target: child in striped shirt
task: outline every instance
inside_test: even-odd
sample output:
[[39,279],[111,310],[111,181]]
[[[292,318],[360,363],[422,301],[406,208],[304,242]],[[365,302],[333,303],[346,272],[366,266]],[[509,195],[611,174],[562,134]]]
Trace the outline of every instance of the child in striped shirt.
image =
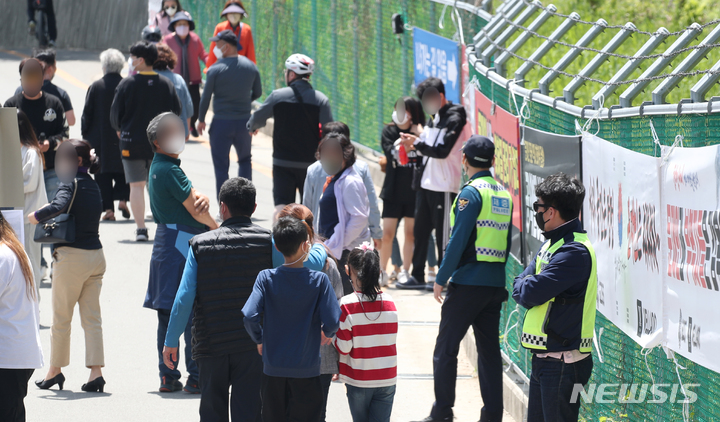
[[350,252],[346,268],[353,285],[354,292],[343,297],[340,302],[341,313],[339,330],[337,334],[336,347],[340,355],[339,367],[340,373],[340,380],[346,384],[349,406],[354,422],[382,421],[389,422],[396,388],[397,368],[396,340],[398,327],[398,319],[396,307],[391,297],[380,289],[379,282],[380,271],[379,256],[370,243],[367,242]]

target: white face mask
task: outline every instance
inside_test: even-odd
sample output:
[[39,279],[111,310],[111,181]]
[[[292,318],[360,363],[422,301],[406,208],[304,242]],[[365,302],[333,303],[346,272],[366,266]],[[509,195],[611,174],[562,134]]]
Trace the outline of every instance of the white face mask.
[[226,17],[228,20],[233,26],[238,24],[240,22],[242,15],[238,13],[230,13],[226,15]]
[[132,57],[130,57],[129,56],[128,61],[129,72],[133,72],[135,70],[135,66],[134,66]]
[[398,125],[404,125],[408,120],[408,118],[407,113],[404,113],[403,118],[403,120],[399,120],[397,115],[397,111],[393,111],[392,116],[392,120]]
[[217,59],[222,59],[223,57],[223,51],[216,45],[213,50],[213,52]]
[[296,263],[301,261],[306,262],[309,258],[309,254],[311,246],[309,241],[306,241],[304,245],[307,246],[307,251],[304,247],[303,249],[304,255],[297,259],[297,260],[290,263],[284,263],[283,266],[290,266],[296,264]]
[[174,16],[177,11],[177,7],[175,6],[170,6],[165,8],[166,13],[170,16]]
[[189,26],[187,25],[184,25],[180,26],[176,26],[175,29],[176,33],[180,36],[183,37],[187,36],[190,30]]
[[183,152],[185,148],[185,139],[182,135],[178,135],[166,141],[167,142],[163,146],[163,151],[169,154],[179,154]]

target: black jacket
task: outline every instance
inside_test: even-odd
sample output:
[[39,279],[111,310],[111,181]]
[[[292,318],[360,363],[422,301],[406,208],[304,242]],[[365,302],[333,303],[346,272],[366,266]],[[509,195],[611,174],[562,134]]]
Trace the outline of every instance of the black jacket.
[[252,292],[257,275],[262,270],[272,268],[272,240],[270,231],[252,223],[248,217],[234,217],[224,222],[220,228],[193,237],[190,242],[197,265],[197,284],[192,331],[193,335],[193,359],[223,355],[256,349],[256,345],[251,339],[244,326],[242,308]]
[[87,92],[81,122],[82,135],[95,149],[100,161],[102,173],[123,173],[123,168],[119,146],[119,139],[110,122],[110,111],[117,86],[122,80],[122,76],[117,73],[108,73],[91,85]]
[[[101,249],[102,245],[99,238],[99,222],[103,210],[100,191],[95,181],[87,173],[78,172],[76,177],[77,183],[77,192],[69,212],[74,216],[75,224],[75,242],[69,243],[57,244],[56,247],[70,247],[89,250]],[[38,210],[35,215],[36,219],[41,222],[67,212],[70,205],[75,187],[73,183],[60,183],[56,196],[51,203]]]

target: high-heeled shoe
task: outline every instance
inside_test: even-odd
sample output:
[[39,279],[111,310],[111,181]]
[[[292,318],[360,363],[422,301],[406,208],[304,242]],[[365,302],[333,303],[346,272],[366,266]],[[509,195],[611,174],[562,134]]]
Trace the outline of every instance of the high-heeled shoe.
[[49,389],[56,384],[59,386],[59,390],[63,390],[65,379],[64,375],[61,373],[48,380],[44,380],[36,381],[35,383],[38,388],[46,390]]
[[81,390],[87,392],[97,392],[104,393],[104,386],[106,383],[103,377],[101,376],[87,383],[82,385]]

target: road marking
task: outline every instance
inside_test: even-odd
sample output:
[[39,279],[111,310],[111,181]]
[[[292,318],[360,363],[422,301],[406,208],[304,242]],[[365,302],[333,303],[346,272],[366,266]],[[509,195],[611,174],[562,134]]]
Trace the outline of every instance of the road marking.
[[[433,380],[434,378],[433,374],[398,374],[397,377],[398,379],[413,380]],[[456,379],[461,380],[471,379],[474,378],[470,375],[457,375]]]
[[440,322],[436,321],[399,321],[398,325],[403,326],[438,326]]
[[[68,73],[62,69],[58,68],[56,72],[57,76],[71,84],[81,89],[86,90],[90,87],[89,86]],[[29,58],[31,57],[13,50],[8,50],[0,49],[0,52],[11,55],[21,58]]]

